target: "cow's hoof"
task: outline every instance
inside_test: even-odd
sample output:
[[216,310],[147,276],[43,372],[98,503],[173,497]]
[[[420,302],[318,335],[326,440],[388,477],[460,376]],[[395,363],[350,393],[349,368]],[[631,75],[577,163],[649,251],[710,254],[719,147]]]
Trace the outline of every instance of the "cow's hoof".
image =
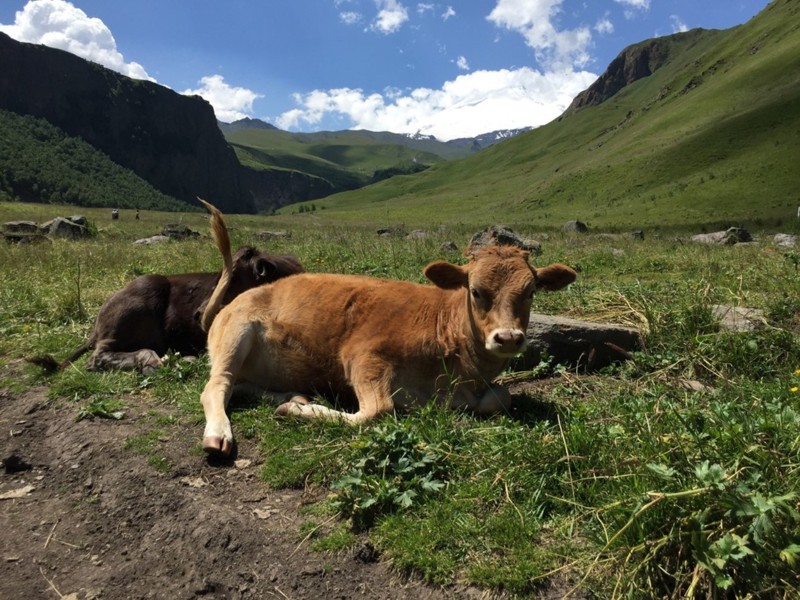
[[278,406],[275,413],[280,416],[287,416],[291,414],[301,414],[299,407],[310,404],[310,402],[305,396],[296,395],[291,397],[288,401]]
[[210,455],[218,455],[227,456],[231,453],[233,446],[232,441],[216,436],[207,436],[203,438],[203,448],[206,453]]

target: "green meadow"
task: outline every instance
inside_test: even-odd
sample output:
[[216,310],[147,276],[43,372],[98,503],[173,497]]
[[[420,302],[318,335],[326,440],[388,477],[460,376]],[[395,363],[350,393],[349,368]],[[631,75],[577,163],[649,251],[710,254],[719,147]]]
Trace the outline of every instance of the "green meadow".
[[[786,218],[781,229],[767,223],[752,232],[757,240],[749,245],[705,246],[685,241],[697,228],[683,228],[682,214],[645,232],[645,240],[598,235],[613,228],[573,237],[560,231],[560,218],[514,222],[519,234],[540,239],[543,253],[532,260],[539,265],[560,261],[581,268],[577,282],[564,291],[535,298],[535,312],[632,325],[641,329],[646,345],[628,361],[591,374],[545,359],[530,371],[505,373],[500,379],[516,387],[514,412],[485,419],[432,404],[355,428],[275,417],[269,398],[235,397],[230,410],[236,436],[254,441],[263,453],[262,486],[310,488],[320,500],[308,507],[299,535],[318,553],[341,553],[367,537],[398,572],[415,574],[436,585],[467,583],[492,591],[527,597],[544,591],[603,598],[797,598],[800,590],[800,250],[775,246],[775,232],[800,234],[800,224]],[[217,270],[222,262],[208,236],[205,214],[143,212],[138,222],[128,210],[113,222],[107,210],[2,202],[0,220],[46,220],[58,215],[87,214],[98,234],[90,240],[0,246],[0,361],[20,374],[0,384],[17,391],[44,384],[66,419],[124,416],[126,398],[143,397],[164,407],[156,436],[174,427],[193,427],[199,450],[203,424],[199,397],[209,371],[206,358],[190,364],[173,355],[155,375],[85,372],[85,357],[68,370],[47,377],[19,359],[46,352],[62,357],[86,339],[100,305],[110,294],[141,274]],[[377,236],[376,227],[403,221],[379,211],[357,224],[326,209],[295,215],[226,217],[235,247],[248,242],[273,252],[296,254],[309,271],[357,273],[422,282],[422,267],[436,258],[464,262],[462,252],[440,250],[446,240],[463,249],[472,234],[495,220],[463,214],[451,224],[430,205],[425,239]],[[745,333],[722,332],[711,314],[715,303],[764,310],[764,326]],[[157,233],[166,222],[181,222],[204,234],[196,240],[135,247],[132,240]],[[119,441],[133,452],[151,453],[150,437]],[[292,237],[258,243],[257,231],[284,230]],[[169,474],[170,463],[152,454],[152,468]]]

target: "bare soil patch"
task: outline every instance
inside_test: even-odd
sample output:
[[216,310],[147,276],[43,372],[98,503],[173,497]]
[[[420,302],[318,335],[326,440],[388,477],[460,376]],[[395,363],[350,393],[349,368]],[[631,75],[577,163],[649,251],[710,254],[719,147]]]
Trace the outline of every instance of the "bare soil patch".
[[298,533],[305,501],[303,490],[272,490],[259,478],[260,456],[256,447],[242,439],[236,464],[213,466],[196,449],[201,431],[192,425],[170,425],[159,444],[169,466],[162,472],[126,442],[153,430],[153,411],[169,408],[148,406],[141,396],[125,398],[125,419],[76,420],[75,404],[49,401],[46,386],[19,393],[0,388],[0,499],[0,598],[136,599],[141,598],[367,598],[427,599],[492,597],[485,591],[463,586],[441,589],[405,577],[392,570],[365,539],[353,550],[331,553],[310,552]]

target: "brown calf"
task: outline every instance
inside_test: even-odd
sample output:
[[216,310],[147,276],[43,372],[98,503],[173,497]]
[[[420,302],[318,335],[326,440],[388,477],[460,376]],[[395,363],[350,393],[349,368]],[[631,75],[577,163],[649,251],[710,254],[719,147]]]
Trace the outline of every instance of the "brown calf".
[[[205,310],[205,306],[220,280],[221,273],[192,273],[166,276],[148,275],[139,277],[111,296],[101,307],[89,340],[60,364],[51,356],[36,357],[28,360],[49,370],[63,369],[90,349],[95,349],[87,364],[87,370],[124,369],[138,369],[147,374],[162,364],[162,357],[169,349],[185,355],[196,355],[206,349],[206,332],[199,321]],[[214,208],[211,225],[223,231],[224,238],[215,241],[227,245],[227,260],[224,270],[226,285],[224,296],[217,299],[217,304],[226,304],[244,291],[304,271],[297,259],[291,256],[278,256],[260,252],[249,246],[240,249],[231,258],[230,243],[221,213]]]
[[[357,276],[322,274],[302,274],[244,293],[219,312],[209,330],[210,378],[201,396],[207,422],[202,443],[207,452],[229,454],[234,440],[226,410],[234,383],[249,383],[277,393],[290,393],[290,400],[279,407],[277,412],[309,418],[339,419],[356,425],[399,406],[425,402],[435,397],[449,397],[451,407],[464,406],[482,414],[501,410],[510,397],[504,389],[491,383],[513,356],[524,350],[532,297],[536,291],[561,289],[576,279],[575,271],[560,263],[537,269],[528,266],[528,253],[513,247],[489,247],[477,252],[465,267],[439,261],[429,264],[423,273],[435,286]],[[308,403],[303,394],[332,394],[339,398],[356,397],[358,412],[347,413]],[[212,319],[217,308],[209,303],[207,311]]]

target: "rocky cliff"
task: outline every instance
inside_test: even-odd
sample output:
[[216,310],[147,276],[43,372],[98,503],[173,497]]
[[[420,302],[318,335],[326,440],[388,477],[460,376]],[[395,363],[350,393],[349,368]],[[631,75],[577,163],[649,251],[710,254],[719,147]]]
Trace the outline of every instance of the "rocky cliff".
[[242,184],[251,193],[254,210],[261,213],[269,213],[278,208],[292,203],[321,198],[337,192],[333,185],[325,179],[294,171],[277,169],[257,170],[242,166],[241,172]]
[[131,170],[164,193],[196,205],[195,196],[206,197],[226,212],[254,212],[252,194],[242,186],[238,160],[219,130],[212,107],[202,98],[184,96],[155,83],[132,79],[63,51],[42,46],[18,42],[0,32],[0,108],[45,119],[71,135],[80,137],[105,153],[115,162]]
[[587,106],[598,105],[610,98],[626,86],[652,74],[664,64],[669,57],[673,41],[702,35],[703,29],[696,29],[689,32],[653,39],[627,47],[611,62],[604,73],[588,88],[576,96],[573,101],[565,112],[566,115]]

